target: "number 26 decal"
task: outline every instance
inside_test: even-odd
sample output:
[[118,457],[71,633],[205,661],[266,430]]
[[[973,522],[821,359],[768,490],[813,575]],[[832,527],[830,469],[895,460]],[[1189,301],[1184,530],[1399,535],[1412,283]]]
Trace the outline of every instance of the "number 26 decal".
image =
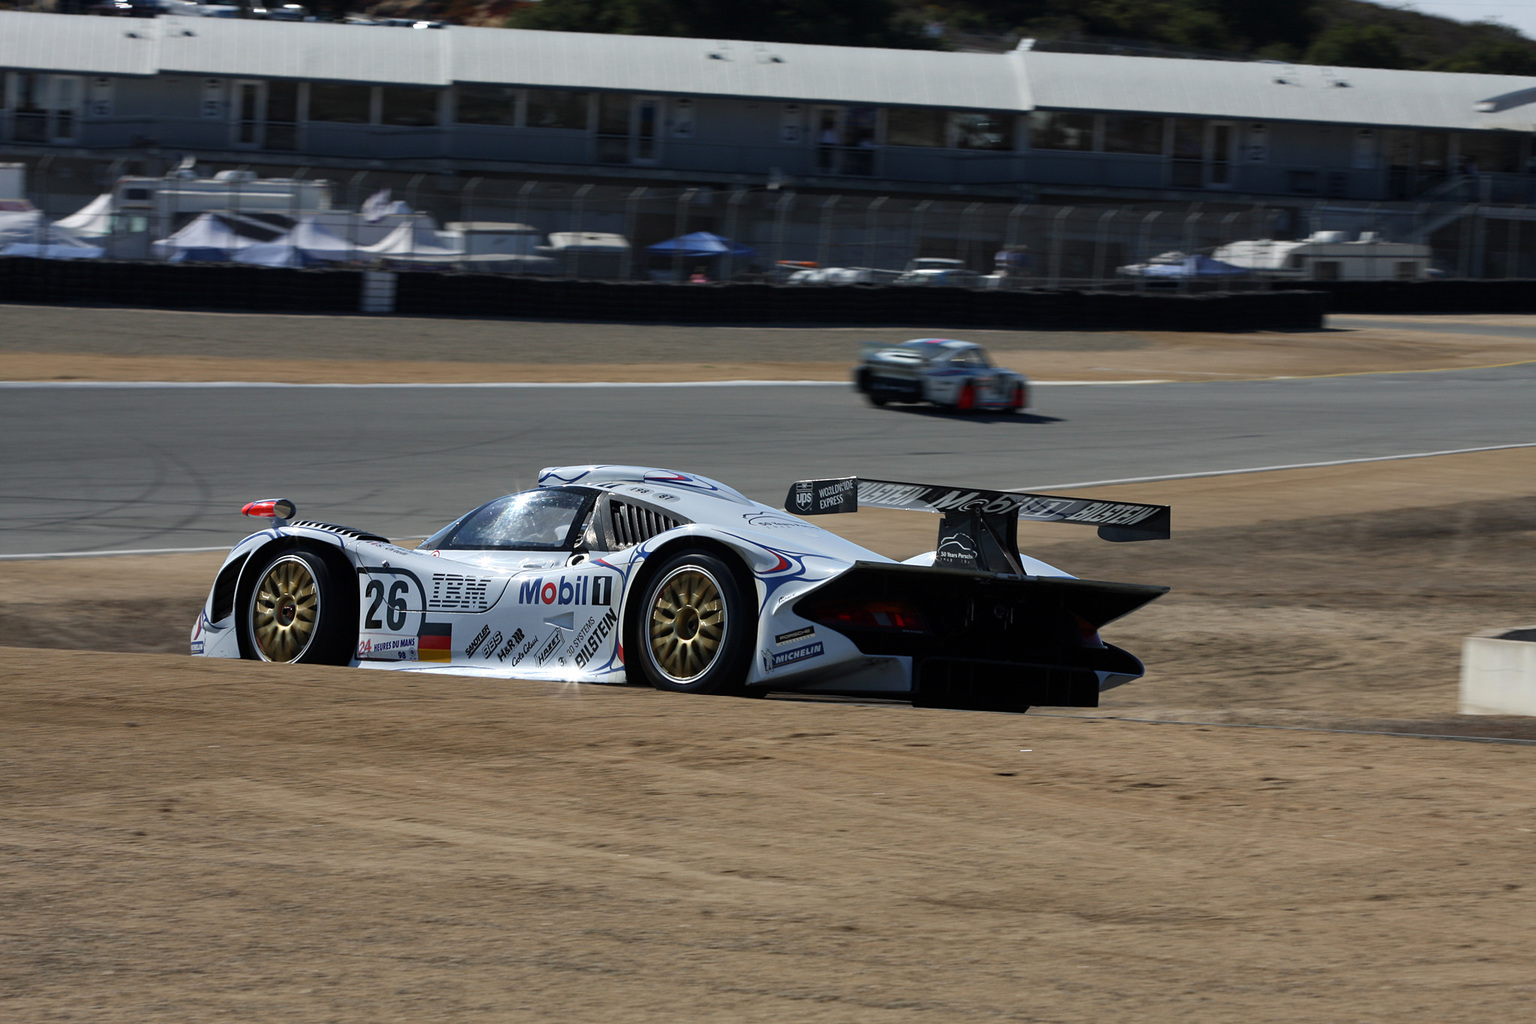
[[419,614],[422,610],[422,598],[419,586],[412,578],[400,576],[388,577],[371,576],[364,585],[363,593],[366,605],[362,626],[365,631],[404,632],[412,614]]

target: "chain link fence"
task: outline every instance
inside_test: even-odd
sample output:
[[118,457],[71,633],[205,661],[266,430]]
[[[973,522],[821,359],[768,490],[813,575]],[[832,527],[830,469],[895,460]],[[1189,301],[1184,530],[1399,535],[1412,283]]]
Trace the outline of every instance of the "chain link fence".
[[[131,208],[118,181],[116,209],[76,237],[118,259],[219,259],[216,245],[189,258],[181,246],[162,244],[206,213],[236,237],[226,257],[240,262],[246,244],[281,242],[296,222],[313,218],[335,239],[324,252],[296,252],[294,262],[400,269],[483,271],[608,280],[914,284],[984,288],[1241,290],[1266,288],[1281,280],[1536,277],[1536,208],[1489,194],[1474,181],[1455,180],[1415,204],[1280,201],[1244,204],[1233,201],[1041,204],[900,195],[816,194],[764,187],[733,189],[448,176],[362,171],[323,182],[306,167],[286,170],[287,185],[231,168],[221,189],[174,177],[137,179],[154,196]],[[46,214],[37,228],[46,241],[48,221],[72,212],[85,199],[77,184],[67,192],[45,174],[32,199]],[[1263,252],[1233,253],[1232,244],[1274,240]],[[714,237],[695,245],[668,243],[700,233]],[[1311,240],[1311,250],[1278,243]],[[1356,258],[1383,253],[1367,267]]]

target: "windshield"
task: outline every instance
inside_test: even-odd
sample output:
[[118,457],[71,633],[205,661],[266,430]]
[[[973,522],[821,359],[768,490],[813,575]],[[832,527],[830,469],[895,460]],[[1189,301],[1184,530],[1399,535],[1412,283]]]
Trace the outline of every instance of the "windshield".
[[515,550],[572,550],[579,536],[595,493],[585,489],[546,488],[502,497],[481,506],[421,543],[423,549],[464,550],[508,549]]

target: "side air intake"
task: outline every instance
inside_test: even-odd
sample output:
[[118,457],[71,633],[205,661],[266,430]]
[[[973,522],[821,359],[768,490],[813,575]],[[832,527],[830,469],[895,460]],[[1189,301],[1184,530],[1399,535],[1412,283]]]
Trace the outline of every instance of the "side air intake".
[[639,544],[661,533],[683,525],[688,521],[644,506],[640,506],[617,500],[611,500],[609,504],[609,524],[615,547],[624,548]]

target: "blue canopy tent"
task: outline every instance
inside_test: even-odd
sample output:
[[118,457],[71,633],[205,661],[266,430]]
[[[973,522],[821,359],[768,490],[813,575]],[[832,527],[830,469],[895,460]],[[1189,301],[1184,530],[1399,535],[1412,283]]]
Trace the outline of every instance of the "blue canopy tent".
[[746,257],[756,255],[756,249],[705,231],[700,231],[676,237],[647,247],[647,251],[656,255],[684,258],[699,258],[729,255]]

